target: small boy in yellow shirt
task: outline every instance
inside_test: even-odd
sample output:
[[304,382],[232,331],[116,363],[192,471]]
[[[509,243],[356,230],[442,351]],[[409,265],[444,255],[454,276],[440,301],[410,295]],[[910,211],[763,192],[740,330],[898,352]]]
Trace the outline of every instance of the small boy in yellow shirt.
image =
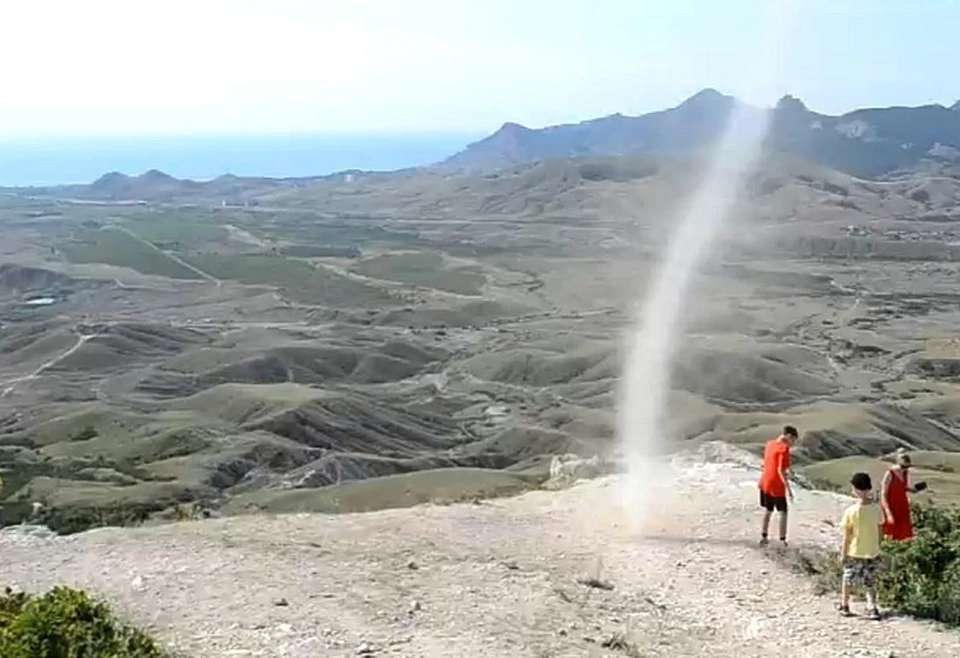
[[883,515],[881,510],[872,497],[872,483],[869,474],[860,471],[852,476],[851,483],[856,502],[846,509],[842,517],[843,542],[841,554],[843,569],[843,576],[840,611],[843,616],[851,616],[850,601],[853,587],[863,587],[866,591],[868,618],[881,619],[877,605],[876,588],[879,573]]

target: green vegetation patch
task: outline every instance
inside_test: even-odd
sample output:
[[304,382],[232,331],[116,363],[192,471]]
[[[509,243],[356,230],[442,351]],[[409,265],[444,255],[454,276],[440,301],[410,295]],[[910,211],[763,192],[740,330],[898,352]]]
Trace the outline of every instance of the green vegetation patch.
[[440,254],[428,252],[416,252],[414,253],[388,254],[365,260],[351,267],[351,271],[371,277],[413,285],[423,286],[454,293],[473,296],[480,295],[486,280],[479,268],[471,267],[449,268]]
[[351,307],[389,303],[394,300],[387,292],[322,268],[318,268],[304,261],[276,256],[260,255],[199,254],[184,259],[199,269],[219,279],[233,280],[250,285],[268,285],[280,289],[284,295],[300,303],[342,307]]
[[[883,566],[878,584],[878,594],[882,604],[900,613],[940,622],[950,626],[960,626],[960,514],[957,510],[926,505],[912,505],[915,538],[908,542],[883,542]],[[839,592],[841,584],[842,569],[836,552],[826,550],[816,555],[802,555],[794,550],[784,556],[792,567],[815,578],[817,589],[821,594]]]
[[162,658],[169,655],[145,632],[120,622],[107,604],[93,600],[85,591],[62,587],[57,587],[40,596],[12,592],[8,587],[0,598],[0,657],[12,658]]
[[227,510],[232,512],[261,511],[276,513],[311,512],[334,513],[349,513],[408,507],[426,503],[447,504],[514,495],[536,487],[539,481],[537,477],[486,469],[468,468],[448,468],[427,470],[349,482],[320,488],[287,490],[262,490],[238,496],[228,504]]
[[202,278],[199,274],[182,265],[159,250],[118,229],[108,228],[82,232],[74,243],[64,248],[63,252],[68,261],[75,263],[98,263],[130,268],[142,273],[180,279],[198,279]]
[[229,236],[228,230],[213,223],[209,217],[203,217],[196,214],[180,214],[152,213],[146,217],[140,217],[126,221],[125,226],[139,237],[163,247],[179,251],[188,248],[193,248],[204,243],[223,244]]
[[299,258],[358,258],[361,252],[357,246],[330,246],[298,244],[292,244],[280,248],[280,254],[290,257]]

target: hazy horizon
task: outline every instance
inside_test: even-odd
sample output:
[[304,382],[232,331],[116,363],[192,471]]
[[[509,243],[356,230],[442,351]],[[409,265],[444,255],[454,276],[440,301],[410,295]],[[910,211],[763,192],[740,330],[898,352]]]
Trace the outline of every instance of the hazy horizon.
[[[347,170],[388,171],[435,164],[491,134],[508,120],[487,131],[380,131],[327,133],[315,132],[270,132],[178,134],[7,135],[0,133],[0,187],[37,187],[91,183],[104,174],[115,172],[133,176],[152,170],[159,170],[178,178],[202,181],[228,174],[253,177],[285,178],[321,176]],[[691,96],[685,96],[652,111],[674,108]],[[827,115],[796,94],[803,103],[812,111]],[[694,94],[709,88],[731,96],[727,90],[708,85]],[[583,116],[567,123],[593,120],[599,116]],[[842,109],[837,115],[878,105]],[[646,113],[616,112],[630,116],[639,116]]]
[[245,135],[94,137],[41,137],[0,140],[0,187],[27,187],[91,183],[105,173],[116,172],[136,176],[154,168],[178,178],[208,180],[225,174],[278,178],[319,176],[346,170],[390,171],[440,162],[480,136],[462,134],[348,135],[296,134],[292,135]]
[[742,72],[750,66],[750,47],[762,27],[764,0],[707,3],[691,0],[610,0],[600,8],[583,0],[530,0],[521,4],[500,0],[466,4],[432,0],[359,0],[349,3],[318,0],[168,2],[155,12],[121,0],[39,0],[10,7],[0,57],[19,65],[6,67],[8,95],[0,105],[0,133],[7,136],[283,133],[489,133],[507,120],[536,128],[617,113],[635,115],[669,107],[707,86],[757,105],[772,105],[784,92],[796,95],[814,110],[832,115],[863,106],[951,104],[960,98],[960,87],[937,66],[953,60],[954,27],[960,23],[960,4],[953,2],[804,2],[790,30],[780,86],[753,98]]
[[90,182],[109,170],[132,174],[155,168],[179,177],[210,178],[226,173],[267,176],[321,175],[346,169],[395,169],[437,162],[510,122],[537,128],[619,114],[635,116],[672,107],[707,87],[758,106],[771,106],[786,93],[800,98],[812,111],[834,115],[865,107],[951,105],[960,98],[960,84],[940,73],[942,64],[953,60],[954,25],[960,24],[960,3],[945,0],[933,3],[812,0],[802,5],[779,49],[784,61],[782,80],[762,93],[752,90],[743,73],[751,67],[751,45],[762,31],[765,0],[735,0],[713,4],[690,0],[610,0],[600,8],[583,0],[529,0],[521,4],[504,0],[457,4],[439,0],[358,0],[348,3],[325,0],[212,0],[202,3],[171,0],[152,10],[119,0],[40,0],[12,5],[7,12],[0,56],[7,63],[6,95],[0,103],[0,186]]

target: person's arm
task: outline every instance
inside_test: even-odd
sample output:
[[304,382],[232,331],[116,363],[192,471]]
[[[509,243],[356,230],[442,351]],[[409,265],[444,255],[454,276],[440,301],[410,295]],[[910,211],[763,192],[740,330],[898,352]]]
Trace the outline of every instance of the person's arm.
[[894,523],[894,518],[890,508],[888,497],[890,484],[891,484],[892,473],[888,470],[885,474],[881,486],[881,507],[886,518],[891,524]]
[[909,471],[904,471],[904,482],[906,490],[910,493],[916,493],[917,491],[915,487],[910,483],[909,475]]
[[848,553],[852,539],[852,532],[849,521],[848,515],[845,513],[842,519],[843,533],[842,543],[840,555],[840,563],[844,562]]
[[790,470],[789,453],[784,453],[781,457],[778,466],[778,473],[784,486],[784,489],[791,501],[795,498],[790,484],[789,476]]

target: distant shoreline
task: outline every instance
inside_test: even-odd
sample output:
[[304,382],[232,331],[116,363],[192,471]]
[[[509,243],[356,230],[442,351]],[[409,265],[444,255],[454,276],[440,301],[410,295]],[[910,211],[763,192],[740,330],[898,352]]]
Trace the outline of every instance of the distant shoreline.
[[90,183],[109,171],[137,175],[152,169],[159,170],[177,178],[205,181],[227,174],[254,177],[287,178],[319,176],[352,169],[389,171],[435,163],[461,150],[479,136],[472,134],[437,133],[433,134],[277,135],[219,136],[70,137],[0,138],[0,187],[36,187]]

